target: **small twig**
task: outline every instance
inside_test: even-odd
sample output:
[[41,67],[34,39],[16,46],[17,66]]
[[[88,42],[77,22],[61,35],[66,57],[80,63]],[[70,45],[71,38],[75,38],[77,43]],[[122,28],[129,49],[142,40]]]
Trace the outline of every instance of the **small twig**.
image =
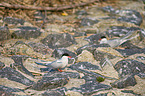
[[88,2],[71,5],[69,5],[58,7],[41,7],[29,6],[17,5],[13,5],[6,3],[2,2],[4,3],[0,3],[0,7],[4,7],[8,8],[19,9],[32,10],[40,10],[53,11],[60,11],[68,9],[76,8],[77,7],[84,6],[88,5],[97,1],[100,1],[98,0],[93,0]]

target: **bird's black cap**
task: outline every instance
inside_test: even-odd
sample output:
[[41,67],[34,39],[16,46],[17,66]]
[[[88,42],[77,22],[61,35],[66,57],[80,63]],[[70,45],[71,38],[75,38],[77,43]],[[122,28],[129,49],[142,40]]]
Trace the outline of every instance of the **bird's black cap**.
[[106,36],[101,36],[101,39],[106,38]]
[[65,53],[61,56],[71,56],[67,53]]

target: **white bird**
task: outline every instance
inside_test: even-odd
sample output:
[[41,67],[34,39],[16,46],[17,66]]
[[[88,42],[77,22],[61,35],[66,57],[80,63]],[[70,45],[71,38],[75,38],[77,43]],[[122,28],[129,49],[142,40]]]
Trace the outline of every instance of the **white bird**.
[[137,33],[138,31],[134,32],[131,32],[127,33],[124,37],[115,39],[107,40],[108,39],[104,36],[100,37],[102,38],[98,40],[100,40],[100,44],[108,44],[112,47],[115,48],[113,47],[117,47],[125,42],[134,38],[138,36]]
[[41,65],[47,66],[47,68],[40,68],[41,71],[48,71],[49,70],[50,71],[52,69],[58,69],[58,71],[62,72],[61,68],[63,68],[67,66],[68,62],[68,58],[71,58],[71,56],[70,56],[66,53],[65,52],[62,56],[62,58],[47,64],[46,64],[35,62],[36,64]]

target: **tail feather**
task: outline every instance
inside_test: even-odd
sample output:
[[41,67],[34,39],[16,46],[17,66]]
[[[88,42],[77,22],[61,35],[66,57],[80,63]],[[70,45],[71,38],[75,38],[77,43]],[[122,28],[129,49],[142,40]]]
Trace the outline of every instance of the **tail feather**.
[[130,40],[136,38],[139,30],[135,31],[128,32],[123,38],[122,36],[122,40],[127,40],[125,41]]
[[34,62],[38,65],[48,66],[48,64],[38,63],[40,62]]

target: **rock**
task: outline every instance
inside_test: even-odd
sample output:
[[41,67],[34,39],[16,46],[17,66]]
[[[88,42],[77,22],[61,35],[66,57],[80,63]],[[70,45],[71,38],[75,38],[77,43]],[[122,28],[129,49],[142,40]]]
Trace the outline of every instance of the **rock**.
[[0,61],[0,69],[1,69],[6,65],[4,63]]
[[122,77],[120,78],[127,76],[127,75],[131,75],[132,74],[133,75],[141,73],[144,73],[145,65],[144,63],[134,60],[130,59],[125,59],[127,60],[122,60],[116,63],[114,67],[117,72],[119,73],[119,77]]
[[35,52],[39,52],[45,55],[46,54],[50,54],[52,50],[47,46],[41,43],[29,42],[28,45],[32,47]]
[[142,96],[139,94],[137,94],[132,91],[134,90],[121,90],[121,92],[126,93],[130,93],[136,96]]
[[10,17],[5,17],[4,20],[4,22],[8,24],[12,24],[16,25],[19,24],[24,25],[25,20],[16,18]]
[[90,18],[83,18],[81,21],[80,25],[83,26],[90,26],[95,24],[99,22],[99,20],[94,20]]
[[70,66],[70,68],[74,69],[78,70],[76,69],[81,69],[94,70],[100,70],[99,66],[91,64],[92,63],[86,62],[78,62],[80,63],[76,63]]
[[111,86],[103,84],[96,82],[90,82],[92,83],[88,83],[81,85],[79,86],[81,87],[73,87],[70,89],[69,90],[82,93],[83,95],[87,95],[87,96],[99,91],[106,90],[112,89],[111,88]]
[[27,86],[29,86],[33,84],[34,84],[34,82],[30,80],[17,71],[9,67],[6,67],[0,70],[0,78],[6,78],[13,81],[21,83]]
[[145,79],[145,73],[139,73],[137,74],[140,78]]
[[36,38],[40,36],[42,32],[38,29],[36,27],[24,26],[23,27],[19,27],[18,26],[19,30],[13,32],[12,34],[12,38],[19,39],[25,39]]
[[95,60],[100,61],[102,61],[105,57],[106,56],[109,58],[107,59],[112,59],[116,57],[115,55],[105,52],[101,51],[96,49],[94,52],[94,56]]
[[70,66],[69,68],[72,68],[70,69],[75,70],[84,74],[87,75],[98,77],[104,78],[115,79],[116,81],[116,78],[108,77],[102,75],[96,72],[94,72],[88,71],[83,69]]
[[44,92],[41,96],[63,96],[65,95],[61,95],[59,92],[55,91],[46,91],[48,92]]
[[15,63],[14,63],[10,66],[13,68],[17,67],[18,69],[18,70],[22,71],[22,72],[27,74],[33,77],[34,77],[32,73],[27,70],[24,66],[22,61],[26,60],[28,57],[29,56],[21,55],[13,55],[11,58],[13,59]]
[[133,86],[137,84],[137,83],[133,75],[129,75],[127,76],[126,76],[122,78],[117,81],[116,81],[113,83],[111,83],[111,86],[117,88],[124,88],[128,86]]
[[[129,9],[121,10],[117,10],[113,8],[111,7],[113,6],[109,6],[101,8],[105,11],[109,12],[111,14],[109,15],[114,15],[115,16],[116,15],[118,21],[122,21],[132,23],[136,25],[140,26],[143,21],[143,19],[140,13],[135,10]],[[119,18],[118,16],[119,14]]]
[[145,60],[145,56],[137,56],[136,59],[141,60]]
[[86,83],[96,82],[100,83],[97,81],[97,77],[96,76],[86,75],[82,77],[83,80],[84,78]]
[[16,94],[12,94],[12,92],[8,92],[0,91],[0,96],[16,96]]
[[[108,93],[100,93],[102,94],[94,95],[92,96],[107,96]],[[112,96],[114,96],[113,93]]]
[[111,6],[105,6],[107,7],[102,7],[102,10],[107,12],[114,13],[115,13],[116,10]]
[[117,26],[111,26],[109,30],[108,28],[105,33],[106,33],[106,35],[110,38],[117,37],[121,37],[125,36],[128,32],[134,32],[138,30],[142,30],[140,31],[144,32],[144,30],[140,28],[136,27],[131,27]]
[[140,13],[135,10],[127,9],[126,10],[122,10],[116,11],[116,14],[120,15],[122,17],[118,17],[117,20],[119,21],[123,21],[135,24],[136,25],[140,26],[143,21],[143,19]]
[[122,56],[126,57],[136,54],[140,54],[144,53],[145,55],[145,47],[144,49],[140,49],[134,48],[132,49],[116,49],[121,55],[122,53]]
[[74,75],[73,74],[74,74],[72,71],[72,74],[68,73],[63,72],[59,73],[61,72],[50,72],[46,74],[45,74],[41,80],[40,80],[35,84],[34,84],[32,88],[36,90],[40,90],[53,89],[58,87],[62,87],[66,84],[68,83],[69,78],[74,78],[74,77],[75,76],[76,79],[77,78],[79,78],[78,75],[77,76],[76,78],[76,75]]
[[88,15],[88,13],[84,10],[79,10],[81,11],[76,11],[76,13],[74,14],[79,15]]
[[75,32],[73,36],[76,37],[87,36],[86,32]]
[[65,96],[65,92],[68,90],[64,87],[63,87],[56,89],[52,89],[51,91],[51,89],[46,91],[41,95],[44,96]]
[[76,44],[75,38],[71,35],[67,33],[63,33],[61,34],[50,34],[40,41],[42,42],[42,43],[48,46],[49,46],[49,48],[55,49],[56,48],[60,48],[67,47],[73,44]]
[[8,27],[6,26],[3,27],[2,25],[0,28],[0,41],[7,40],[11,38],[11,37]]
[[9,92],[18,92],[23,91],[24,93],[24,90],[17,88],[13,88],[1,85],[0,86],[0,91]]
[[134,45],[128,41],[120,45],[122,47],[126,49],[141,49],[141,48],[135,45]]

